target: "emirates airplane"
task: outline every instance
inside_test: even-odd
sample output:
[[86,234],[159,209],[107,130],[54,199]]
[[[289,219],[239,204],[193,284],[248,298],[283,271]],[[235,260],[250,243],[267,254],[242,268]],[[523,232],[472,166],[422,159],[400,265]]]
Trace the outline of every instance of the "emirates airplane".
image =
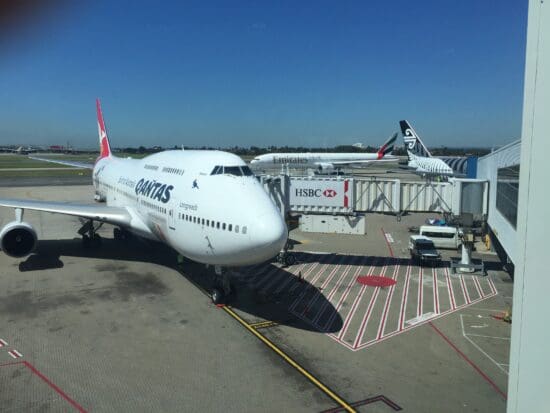
[[[228,291],[227,273],[224,268],[257,264],[272,258],[281,251],[287,240],[288,231],[280,212],[242,159],[232,154],[220,151],[174,150],[156,153],[139,160],[118,158],[112,154],[98,99],[97,108],[100,154],[94,165],[89,165],[93,170],[93,183],[96,193],[106,204],[82,204],[16,199],[0,199],[0,206],[15,208],[15,219],[0,230],[0,247],[8,256],[25,257],[33,251],[37,242],[36,232],[30,223],[23,221],[23,211],[27,209],[80,217],[88,220],[79,231],[85,246],[99,246],[101,239],[93,222],[114,224],[114,238],[122,240],[129,232],[153,240],[164,242],[182,255],[198,262],[215,266],[218,277],[223,279],[212,292],[212,299],[218,303]],[[84,167],[80,162],[51,161]]]
[[363,167],[374,163],[387,162],[398,162],[398,157],[391,155],[398,134],[396,133],[381,146],[377,152],[373,153],[317,153],[313,152],[305,153],[277,153],[263,154],[256,157],[250,163],[255,169],[272,168],[280,166],[288,166],[296,168],[309,168],[317,170],[320,173],[329,173],[343,167]]

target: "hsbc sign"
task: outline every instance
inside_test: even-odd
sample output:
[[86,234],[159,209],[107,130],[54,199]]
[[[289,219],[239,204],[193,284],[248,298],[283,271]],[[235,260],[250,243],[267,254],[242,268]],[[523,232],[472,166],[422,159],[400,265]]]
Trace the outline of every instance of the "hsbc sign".
[[296,197],[315,197],[319,198],[322,197],[326,197],[331,198],[336,196],[337,192],[333,189],[325,189],[323,192],[321,189],[301,188],[296,188],[294,189]]
[[290,181],[289,202],[292,209],[299,210],[323,210],[327,206],[331,212],[335,209],[342,209],[348,212],[352,207],[352,195],[353,187],[351,178],[346,180],[326,178],[316,179],[293,177]]

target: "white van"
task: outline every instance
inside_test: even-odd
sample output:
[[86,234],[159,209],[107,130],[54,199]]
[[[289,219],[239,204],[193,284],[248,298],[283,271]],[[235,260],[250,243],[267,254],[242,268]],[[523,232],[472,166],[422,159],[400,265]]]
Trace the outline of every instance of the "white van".
[[461,244],[461,240],[459,231],[456,227],[424,225],[420,227],[419,235],[421,235],[430,238],[433,242],[436,248],[444,248],[457,249]]

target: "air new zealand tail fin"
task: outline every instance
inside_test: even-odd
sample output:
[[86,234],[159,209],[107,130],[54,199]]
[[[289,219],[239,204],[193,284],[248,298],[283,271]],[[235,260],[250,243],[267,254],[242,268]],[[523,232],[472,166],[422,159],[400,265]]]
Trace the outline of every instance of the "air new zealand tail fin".
[[431,153],[423,143],[418,135],[406,120],[401,120],[399,123],[400,125],[407,151],[411,151],[414,155],[425,157],[432,157]]

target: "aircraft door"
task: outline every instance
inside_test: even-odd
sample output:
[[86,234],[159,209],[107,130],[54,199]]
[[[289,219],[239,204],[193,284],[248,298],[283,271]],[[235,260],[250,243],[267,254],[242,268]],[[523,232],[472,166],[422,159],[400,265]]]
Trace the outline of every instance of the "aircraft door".
[[168,226],[170,230],[175,230],[175,223],[177,211],[176,213],[176,207],[177,203],[175,199],[171,199],[169,203],[168,210]]

